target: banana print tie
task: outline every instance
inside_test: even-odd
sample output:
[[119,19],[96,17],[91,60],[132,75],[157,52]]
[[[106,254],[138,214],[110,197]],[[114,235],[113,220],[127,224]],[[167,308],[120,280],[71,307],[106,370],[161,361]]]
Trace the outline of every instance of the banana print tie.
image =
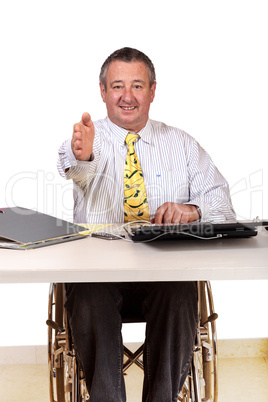
[[149,220],[149,210],[145,186],[143,176],[142,170],[138,158],[134,149],[134,145],[139,135],[137,134],[128,133],[125,141],[128,146],[128,150],[125,164],[124,183],[124,218],[125,222],[129,222],[137,220]]

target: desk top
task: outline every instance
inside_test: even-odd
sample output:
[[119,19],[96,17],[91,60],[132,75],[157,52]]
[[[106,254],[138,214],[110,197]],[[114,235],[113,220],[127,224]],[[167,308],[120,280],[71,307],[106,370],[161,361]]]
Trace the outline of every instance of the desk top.
[[241,239],[207,240],[170,240],[155,241],[148,243],[135,243],[131,241],[117,240],[106,240],[89,237],[75,241],[27,251],[0,249],[0,283],[37,283],[60,282],[91,282],[154,281],[217,280],[227,280],[268,279],[268,232],[262,227],[256,237]]

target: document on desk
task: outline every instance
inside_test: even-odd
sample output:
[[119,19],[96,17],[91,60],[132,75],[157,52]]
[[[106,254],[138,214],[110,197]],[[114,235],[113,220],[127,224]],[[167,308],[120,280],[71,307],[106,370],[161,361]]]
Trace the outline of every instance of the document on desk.
[[21,207],[14,207],[12,208],[4,208],[0,209],[0,248],[4,248],[24,250],[42,247],[70,241],[85,238],[90,232],[83,227],[57,218],[52,216]]

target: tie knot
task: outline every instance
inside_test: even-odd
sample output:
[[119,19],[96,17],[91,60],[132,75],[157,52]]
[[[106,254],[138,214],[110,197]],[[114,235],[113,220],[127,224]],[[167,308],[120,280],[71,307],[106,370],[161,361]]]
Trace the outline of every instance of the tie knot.
[[139,136],[140,135],[136,134],[128,133],[125,140],[128,146],[134,145],[135,142]]

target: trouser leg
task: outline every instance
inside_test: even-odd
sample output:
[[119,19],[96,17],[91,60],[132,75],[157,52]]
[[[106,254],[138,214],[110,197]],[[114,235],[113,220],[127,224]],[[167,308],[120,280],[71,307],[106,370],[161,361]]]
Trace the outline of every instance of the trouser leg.
[[177,395],[183,384],[188,372],[195,338],[197,322],[197,297],[196,282],[167,282],[163,283],[115,284],[67,284],[67,300],[66,307],[78,358],[82,365],[86,377],[86,381],[92,402],[116,402],[125,401],[125,390],[122,369],[123,349],[121,335],[121,328],[122,324],[120,310],[122,314],[131,312],[134,316],[142,311],[147,321],[147,328],[144,354],[145,372],[143,402],[164,402],[177,401]]
[[150,288],[149,294],[144,303],[144,314],[147,322],[146,337],[144,352],[145,372],[143,394],[143,402],[166,402],[177,401],[178,394],[182,387],[189,370],[196,334],[197,322],[197,287],[195,282],[169,282],[165,283],[155,283],[148,285]]
[[122,323],[121,316],[119,312],[122,302],[122,297],[118,289],[110,284],[97,284],[87,283],[81,284],[66,284],[66,291],[67,301],[65,305],[67,311],[77,357],[82,366],[90,396],[90,402],[122,402],[126,400],[124,380],[122,371],[123,351],[121,332]]

